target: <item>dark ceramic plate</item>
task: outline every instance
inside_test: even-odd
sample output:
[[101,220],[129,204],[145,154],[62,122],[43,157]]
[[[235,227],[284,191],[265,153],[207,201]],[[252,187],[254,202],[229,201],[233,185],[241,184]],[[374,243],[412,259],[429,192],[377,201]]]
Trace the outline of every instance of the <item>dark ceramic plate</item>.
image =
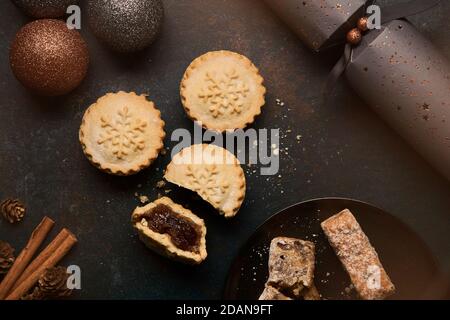
[[396,294],[389,299],[443,299],[448,298],[449,283],[447,278],[441,271],[434,257],[426,245],[412,230],[399,220],[390,214],[371,205],[362,202],[346,199],[328,198],[307,201],[295,205],[283,210],[266,221],[248,240],[233,263],[229,273],[224,295],[224,299],[257,299],[263,290],[268,274],[267,262],[269,245],[272,238],[279,236],[295,237],[312,241],[316,244],[316,268],[315,281],[319,291],[325,299],[356,299],[355,291],[350,289],[350,281],[320,228],[320,222],[346,208],[351,210],[376,249],[384,266],[397,288]]

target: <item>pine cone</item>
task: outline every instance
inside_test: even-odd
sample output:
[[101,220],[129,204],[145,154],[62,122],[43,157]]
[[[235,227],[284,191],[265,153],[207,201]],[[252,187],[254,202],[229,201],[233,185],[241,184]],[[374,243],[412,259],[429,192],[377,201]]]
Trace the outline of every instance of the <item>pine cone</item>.
[[0,274],[6,274],[9,270],[13,264],[15,260],[14,254],[14,250],[9,244],[5,242],[0,240]]
[[67,280],[69,276],[67,272],[67,268],[60,266],[47,269],[43,275],[40,278],[38,282],[38,288],[39,292],[44,298],[49,299],[71,296],[72,290],[67,287]]
[[3,201],[0,205],[0,210],[4,218],[11,223],[13,223],[21,221],[25,213],[25,206],[18,200],[8,199]]
[[34,287],[34,288],[31,292],[27,294],[22,297],[21,296],[21,300],[44,300],[45,298],[44,294],[42,292],[39,288],[40,287]]

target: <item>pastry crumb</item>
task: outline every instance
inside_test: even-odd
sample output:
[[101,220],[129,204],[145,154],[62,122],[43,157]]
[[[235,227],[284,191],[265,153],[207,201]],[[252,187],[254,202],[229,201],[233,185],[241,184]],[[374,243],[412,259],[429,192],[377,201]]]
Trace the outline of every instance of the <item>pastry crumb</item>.
[[143,195],[142,195],[138,197],[140,198],[139,199],[142,204],[148,203],[149,202],[149,198],[147,196]]
[[276,100],[276,104],[279,106],[283,107],[285,104],[282,100],[277,98]]
[[159,189],[161,189],[165,187],[166,183],[164,180],[161,180],[157,182],[156,187]]

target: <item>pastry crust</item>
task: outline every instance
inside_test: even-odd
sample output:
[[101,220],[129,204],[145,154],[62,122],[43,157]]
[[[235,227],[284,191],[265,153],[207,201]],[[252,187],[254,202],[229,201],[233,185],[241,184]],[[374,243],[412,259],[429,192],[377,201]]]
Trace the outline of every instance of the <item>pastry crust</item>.
[[300,298],[305,290],[313,286],[315,263],[315,247],[314,243],[294,238],[278,237],[271,241],[269,256],[269,277],[266,284],[297,298]]
[[[177,261],[189,264],[197,265],[206,259],[207,255],[206,246],[206,227],[204,221],[198,217],[189,210],[175,203],[169,197],[163,197],[143,207],[137,207],[132,214],[131,220],[134,227],[138,232],[140,240],[149,248],[162,255]],[[175,246],[171,239],[170,235],[155,232],[148,227],[145,218],[145,214],[160,204],[166,205],[178,214],[189,220],[199,228],[200,238],[200,242],[198,246],[198,252],[195,252],[182,250]]]
[[275,288],[269,285],[266,285],[264,290],[259,298],[259,300],[294,300],[291,298],[286,296]]
[[125,176],[134,174],[151,165],[163,147],[163,140],[165,136],[164,127],[165,123],[161,118],[160,111],[156,109],[154,103],[148,100],[146,96],[121,91],[117,93],[109,93],[99,99],[86,110],[82,122],[79,133],[79,139],[85,154],[92,164],[101,170],[111,174]]
[[200,124],[205,128],[219,132],[228,130],[241,129],[254,122],[255,117],[261,113],[261,108],[265,103],[265,97],[266,89],[263,84],[264,80],[256,66],[246,57],[234,52],[221,50],[209,52],[195,59],[187,69],[181,82],[180,89],[181,101],[189,117]]
[[[395,288],[380,261],[378,255],[352,213],[347,208],[339,213],[322,222],[321,226],[330,243],[347,272],[356,290],[362,299],[368,300],[383,299],[394,293]],[[373,284],[370,279],[377,280],[374,278],[378,278],[377,283]]]
[[197,144],[184,149],[174,156],[167,168],[164,176],[167,181],[195,192],[227,218],[231,218],[235,216],[240,208],[245,197],[246,183],[244,172],[237,158],[231,153],[225,149],[214,145],[202,144]]

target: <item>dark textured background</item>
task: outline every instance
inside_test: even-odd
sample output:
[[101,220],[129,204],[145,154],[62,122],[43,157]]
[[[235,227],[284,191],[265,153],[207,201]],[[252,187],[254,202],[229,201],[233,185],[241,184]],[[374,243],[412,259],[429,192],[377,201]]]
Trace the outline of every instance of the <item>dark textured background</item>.
[[[0,198],[19,197],[29,206],[24,223],[12,226],[1,220],[0,238],[11,242],[19,251],[38,222],[47,214],[56,220],[58,229],[66,225],[79,237],[79,243],[65,260],[65,264],[78,264],[82,269],[82,289],[76,297],[90,299],[115,298],[220,298],[229,267],[239,248],[261,222],[280,209],[306,199],[328,196],[342,196],[367,201],[385,209],[400,218],[422,236],[445,268],[450,271],[450,184],[437,173],[392,130],[388,127],[343,83],[337,89],[334,105],[325,107],[320,102],[320,88],[338,55],[337,51],[314,55],[277,19],[260,0],[164,0],[166,15],[163,31],[158,41],[148,50],[131,58],[113,55],[98,43],[83,20],[82,32],[90,45],[91,63],[88,77],[76,91],[62,98],[44,99],[31,95],[16,81],[9,68],[8,57],[9,46],[15,34],[28,19],[8,1],[0,1]],[[176,191],[175,197],[191,204],[206,221],[208,228],[207,242],[209,257],[205,263],[196,268],[179,265],[150,252],[139,242],[129,222],[130,213],[139,202],[135,196],[136,192],[155,198],[158,192],[154,186],[162,177],[162,171],[170,159],[169,154],[159,158],[151,168],[133,177],[110,177],[91,166],[82,153],[78,140],[78,130],[84,110],[99,97],[108,92],[120,90],[148,93],[161,109],[169,138],[173,130],[180,127],[192,129],[192,122],[186,118],[178,97],[178,86],[185,69],[193,59],[204,52],[219,49],[229,49],[245,54],[261,69],[268,89],[267,104],[253,128],[280,128],[282,150],[280,175],[267,179],[247,168],[248,195],[236,219],[227,222],[198,201],[191,202],[184,192]],[[450,1],[444,1],[440,6],[412,19],[413,23],[450,58]],[[285,102],[285,107],[277,106],[276,98]],[[166,147],[174,145],[166,138]],[[296,135],[303,135],[299,143]]]

